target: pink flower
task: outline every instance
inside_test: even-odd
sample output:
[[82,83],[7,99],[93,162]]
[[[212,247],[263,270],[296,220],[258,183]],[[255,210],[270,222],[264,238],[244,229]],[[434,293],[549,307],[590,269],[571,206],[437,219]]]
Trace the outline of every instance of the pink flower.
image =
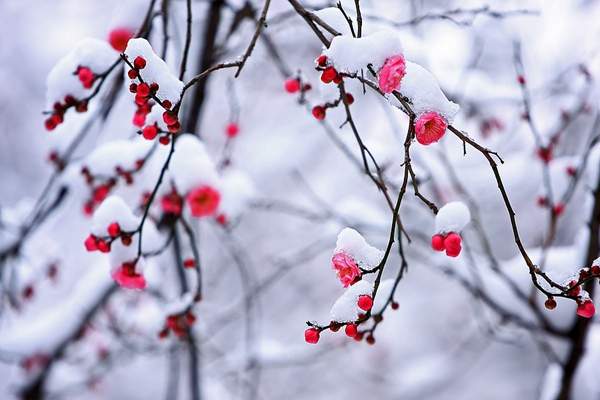
[[446,131],[447,125],[446,121],[437,112],[428,112],[423,114],[416,120],[415,124],[416,138],[418,142],[424,145],[428,145],[438,141],[443,137]]
[[379,87],[382,92],[386,93],[390,93],[399,88],[401,81],[405,75],[406,71],[405,59],[404,59],[403,55],[396,55],[387,59],[379,72]]
[[338,278],[339,278],[343,286],[346,287],[350,286],[357,278],[361,276],[361,272],[357,264],[354,259],[345,253],[340,252],[333,255],[332,260],[332,267],[336,270]]
[[202,186],[191,191],[187,196],[187,201],[191,210],[191,214],[195,217],[201,217],[213,214],[218,208],[220,200],[220,195],[218,191],[209,186]]
[[121,286],[125,288],[132,289],[136,289],[143,290],[146,286],[146,282],[144,276],[140,274],[135,271],[135,264],[130,262],[125,262],[117,269],[112,273],[112,278]]

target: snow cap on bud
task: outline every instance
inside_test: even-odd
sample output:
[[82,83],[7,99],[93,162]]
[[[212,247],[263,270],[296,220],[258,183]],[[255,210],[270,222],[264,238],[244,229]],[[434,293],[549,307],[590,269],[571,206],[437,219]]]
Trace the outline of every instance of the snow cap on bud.
[[440,234],[454,232],[459,233],[469,224],[471,217],[468,207],[463,203],[459,201],[455,201],[446,204],[440,208],[435,218],[435,231]]

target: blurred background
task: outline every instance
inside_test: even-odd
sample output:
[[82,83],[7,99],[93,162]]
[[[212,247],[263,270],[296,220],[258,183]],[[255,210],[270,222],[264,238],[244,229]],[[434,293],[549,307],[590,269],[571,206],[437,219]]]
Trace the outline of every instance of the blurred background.
[[[336,99],[335,88],[321,84],[313,63],[323,49],[319,40],[286,0],[272,1],[264,33],[238,79],[230,69],[211,73],[200,105],[182,104],[184,114],[216,163],[244,175],[243,185],[251,185],[252,198],[224,229],[212,220],[195,223],[204,274],[204,297],[194,308],[193,344],[171,337],[159,340],[166,304],[177,298],[177,272],[170,253],[154,259],[147,292],[117,291],[99,305],[91,319],[82,324],[85,313],[111,281],[106,257],[85,252],[83,245],[91,223],[81,210],[88,194],[79,172],[90,152],[108,142],[135,137],[131,116],[135,109],[124,83],[107,118],[94,124],[75,151],[68,167],[54,179],[70,189],[67,198],[23,240],[18,252],[0,257],[3,302],[0,311],[0,398],[19,398],[43,375],[43,390],[31,398],[72,399],[192,399],[194,383],[204,399],[465,399],[556,399],[568,368],[575,371],[570,396],[560,399],[600,399],[600,385],[594,375],[600,362],[600,332],[593,320],[583,336],[574,333],[575,303],[561,300],[554,312],[543,309],[544,296],[534,293],[526,266],[518,255],[506,210],[487,160],[450,134],[433,146],[413,146],[413,164],[423,192],[440,204],[460,199],[469,205],[474,221],[464,233],[466,251],[454,260],[429,250],[435,220],[409,189],[401,210],[402,223],[413,240],[404,243],[409,266],[394,295],[400,309],[387,309],[372,346],[328,331],[315,347],[302,340],[306,321],[328,322],[329,308],[343,292],[329,263],[338,232],[347,225],[357,228],[374,247],[385,248],[392,216],[377,189],[356,163],[361,154],[341,108],[330,110],[323,124],[311,117],[310,106]],[[365,34],[392,28],[402,39],[406,57],[431,71],[448,97],[462,107],[453,125],[504,158],[499,168],[528,251],[555,279],[564,280],[584,265],[598,164],[594,138],[598,135],[598,45],[600,2],[593,0],[506,1],[361,0]],[[48,156],[66,149],[101,103],[91,104],[89,113],[70,116],[55,132],[45,131],[46,76],[55,64],[87,36],[104,40],[123,16],[142,22],[149,1],[3,0],[0,4],[0,182],[0,251],[14,242],[55,169]],[[202,70],[210,26],[214,26],[212,62],[233,60],[242,55],[252,36],[262,1],[194,1],[189,69],[183,82]],[[356,98],[351,110],[358,129],[391,183],[399,186],[403,178],[404,138],[409,119],[381,97],[351,79],[346,88]],[[164,23],[160,3],[168,3],[166,62],[177,71],[185,37],[186,1],[156,1],[149,40],[160,55]],[[284,90],[284,79],[298,74],[312,86],[304,103]],[[540,204],[550,187],[556,200],[564,198],[565,211],[554,222],[548,207]],[[383,277],[393,279],[401,264],[395,250]],[[578,339],[585,350],[574,367],[567,362]],[[323,1],[300,1],[313,12],[337,5]],[[238,123],[240,134],[230,141],[224,131],[230,122]],[[552,160],[544,162],[539,150],[552,148]],[[342,5],[354,19],[354,2],[345,0]],[[334,24],[334,8],[321,15]],[[522,299],[511,288],[515,286],[529,297]],[[578,171],[576,180],[566,171],[570,166]],[[243,8],[255,11],[244,18]]]

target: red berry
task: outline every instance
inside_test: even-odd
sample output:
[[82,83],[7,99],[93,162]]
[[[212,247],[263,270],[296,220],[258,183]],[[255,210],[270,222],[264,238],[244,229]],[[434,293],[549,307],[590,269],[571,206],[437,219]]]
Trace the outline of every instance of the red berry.
[[110,236],[114,238],[118,236],[120,236],[119,235],[121,231],[120,225],[116,222],[113,222],[108,226],[107,231]]
[[122,235],[121,238],[121,243],[125,246],[129,246],[132,242],[132,237],[129,235]]
[[542,147],[537,150],[537,154],[540,159],[545,163],[549,163],[552,159],[553,158],[552,149],[551,147]]
[[226,133],[227,137],[232,138],[236,136],[239,132],[239,127],[237,123],[231,122],[226,127]]
[[150,94],[150,87],[145,83],[140,83],[137,87],[137,96],[144,97],[148,97]]
[[354,340],[359,341],[361,341],[363,338],[363,333],[358,333],[354,336]]
[[566,169],[566,173],[570,176],[575,176],[577,172],[577,168],[573,166],[568,166]]
[[431,243],[432,248],[436,251],[443,251],[445,250],[444,241],[444,236],[439,234],[437,234],[432,236]]
[[177,133],[180,129],[181,127],[179,122],[176,122],[173,124],[168,125],[168,129],[170,133]]
[[565,208],[565,204],[561,202],[560,202],[556,204],[553,209],[553,213],[557,216],[559,216],[564,213]]
[[86,101],[82,101],[78,103],[75,108],[77,112],[82,113],[87,111],[88,107],[88,105]]
[[322,72],[321,79],[322,82],[327,84],[332,82],[338,75],[337,71],[332,67],[328,67]]
[[157,92],[159,88],[159,87],[158,83],[154,82],[150,84],[150,90],[153,92]]
[[371,345],[375,344],[375,339],[373,335],[371,334],[367,336],[366,341],[367,343]]
[[178,122],[178,119],[176,114],[170,111],[165,111],[163,114],[163,121],[168,125],[172,125]]
[[226,215],[221,213],[216,218],[217,223],[223,226],[227,225],[228,222],[227,217]]
[[587,300],[582,303],[579,303],[577,310],[577,315],[584,318],[592,318],[595,313],[595,308],[594,304],[591,300]]
[[98,246],[97,239],[94,235],[90,234],[86,239],[84,242],[85,247],[88,252],[90,252],[98,250]]
[[320,55],[317,59],[316,61],[318,65],[323,67],[324,66],[326,65],[328,60],[326,55]]
[[97,242],[97,246],[99,251],[103,253],[107,253],[110,252],[111,247],[110,243],[109,243],[102,239],[98,239]]
[[129,86],[129,91],[132,93],[136,93],[137,91],[137,84],[135,83],[131,83]]
[[341,326],[340,324],[334,321],[333,320],[330,324],[330,330],[333,332],[338,332]]
[[365,311],[369,311],[372,307],[373,305],[373,300],[371,296],[367,295],[363,295],[359,296],[358,301],[357,303],[359,308]]
[[517,78],[518,83],[521,85],[525,85],[526,81],[524,76],[522,75],[518,75]]
[[548,205],[548,201],[546,197],[544,196],[539,196],[537,199],[537,205],[541,207],[544,207]]
[[320,333],[318,329],[313,328],[309,328],[305,330],[305,340],[307,343],[314,344],[318,343],[320,337]]
[[320,121],[325,119],[326,115],[326,109],[322,106],[314,106],[312,110],[312,114],[314,117],[315,118]]
[[130,69],[127,74],[130,79],[134,79],[138,77],[138,73],[137,70],[131,69]]
[[548,298],[545,302],[544,304],[546,308],[546,309],[551,310],[555,309],[557,304],[554,298]]
[[95,78],[94,74],[90,68],[86,67],[79,67],[77,71],[77,73],[78,77],[84,88],[88,89],[92,87]]
[[569,296],[576,297],[580,294],[581,290],[581,286],[579,285],[577,285],[577,281],[573,280],[569,282],[568,286],[572,288],[567,291]]
[[452,257],[457,257],[460,253],[462,248],[461,245],[462,240],[460,236],[456,233],[453,232],[448,234],[444,240],[444,244],[446,251],[446,255]]
[[336,84],[340,84],[342,81],[342,76],[336,73],[336,75],[333,80],[333,83]]
[[591,273],[596,276],[599,275],[600,275],[600,266],[594,265],[591,268]]
[[22,291],[22,296],[25,300],[29,300],[33,297],[34,293],[34,289],[32,285],[28,285],[24,287]]
[[286,80],[284,85],[286,92],[291,93],[295,93],[299,91],[300,89],[300,80],[297,78],[290,78]]
[[72,106],[78,103],[74,96],[70,95],[66,95],[64,99],[65,105],[68,106]]
[[172,106],[172,105],[171,101],[167,100],[163,100],[162,102],[162,106],[166,109],[170,109]]
[[391,307],[393,310],[397,310],[399,307],[399,303],[395,302],[393,302],[391,303]]
[[170,139],[168,135],[167,137],[166,135],[159,138],[159,143],[163,145],[168,145],[170,143]]
[[196,320],[196,319],[195,315],[191,312],[189,312],[185,315],[185,319],[188,326],[190,326],[194,324]]
[[134,36],[134,33],[130,30],[126,28],[117,28],[112,30],[109,34],[108,40],[110,44],[113,48],[119,52],[124,52],[127,46],[128,41]]
[[345,328],[345,334],[349,337],[355,337],[357,334],[357,326],[354,324],[347,324]]
[[344,102],[346,103],[344,104],[350,105],[354,103],[354,98],[352,94],[348,93],[346,93]]
[[183,266],[186,268],[195,268],[196,264],[194,259],[188,258],[183,261]]
[[44,122],[46,130],[51,131],[55,129],[57,125],[55,121],[52,117],[48,118]]
[[134,115],[132,122],[133,124],[134,125],[138,127],[143,127],[145,123],[146,118],[146,114],[144,113],[136,112]]
[[137,56],[134,60],[133,64],[135,68],[140,69],[141,69],[145,68],[146,64],[146,60],[142,57],[141,56]]
[[147,126],[143,129],[142,134],[145,139],[150,140],[154,139],[157,135],[158,133],[158,129],[156,125],[150,125],[148,126]]

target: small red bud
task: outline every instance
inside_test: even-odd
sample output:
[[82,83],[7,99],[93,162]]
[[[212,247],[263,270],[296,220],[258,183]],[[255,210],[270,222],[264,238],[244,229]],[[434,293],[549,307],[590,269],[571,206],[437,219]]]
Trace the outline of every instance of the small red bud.
[[116,222],[113,222],[108,226],[107,231],[110,237],[111,236],[113,238],[118,237],[121,231],[120,225]]
[[137,56],[134,60],[133,64],[135,68],[140,69],[141,69],[145,68],[146,64],[146,60],[142,57],[141,56]]
[[358,301],[357,303],[359,308],[365,311],[369,311],[372,307],[373,305],[373,300],[371,296],[367,295],[363,295],[359,296]]
[[313,114],[314,118],[320,121],[325,119],[326,115],[326,109],[322,106],[318,105],[320,106],[317,106],[313,107],[312,112],[312,116]]
[[305,340],[307,343],[314,344],[318,343],[320,337],[320,333],[318,329],[313,328],[309,328],[305,330]]

